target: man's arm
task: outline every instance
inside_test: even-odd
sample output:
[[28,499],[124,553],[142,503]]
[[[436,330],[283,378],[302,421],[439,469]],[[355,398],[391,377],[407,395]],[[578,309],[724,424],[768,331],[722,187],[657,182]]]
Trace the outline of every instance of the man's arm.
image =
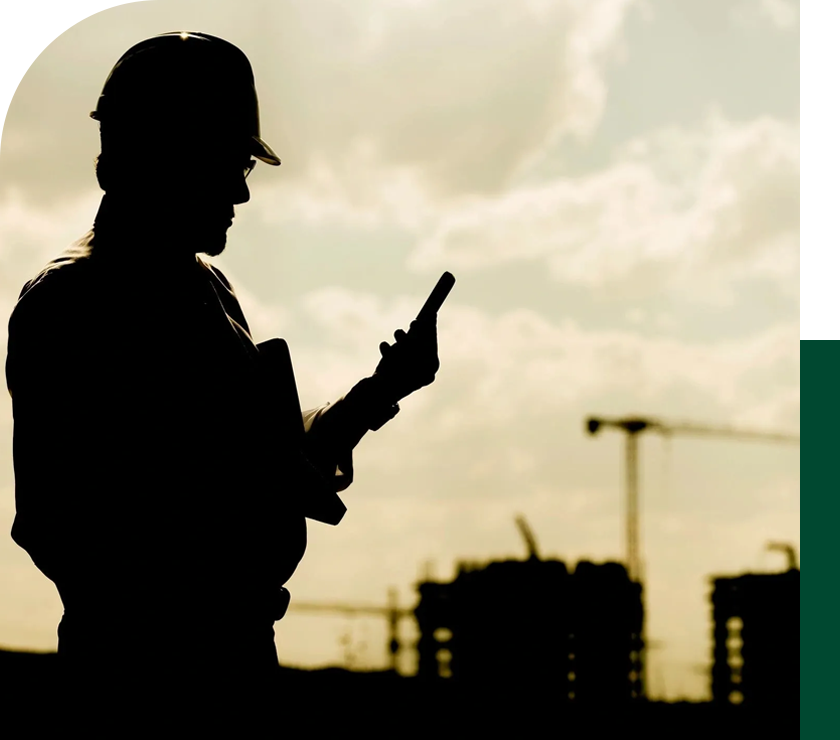
[[104,365],[96,361],[90,351],[94,326],[86,326],[72,310],[75,305],[60,279],[48,278],[21,297],[10,320],[6,373],[13,404],[14,424],[13,446],[16,492],[16,517],[12,532],[14,540],[29,553],[36,565],[53,581],[64,572],[89,572],[102,562],[101,551],[115,532],[103,527],[96,501],[106,473],[103,467],[85,463],[103,454],[102,437],[112,423],[104,405],[97,403],[92,389],[103,381]]
[[308,442],[321,462],[322,470],[329,471],[343,468],[346,485],[336,490],[344,490],[352,481],[352,451],[367,432],[379,429],[399,412],[399,401],[433,381],[439,368],[436,318],[435,314],[413,322],[408,333],[401,330],[395,332],[395,342],[392,346],[384,342],[380,344],[381,359],[373,375],[360,381],[343,397],[336,402],[304,413]]
[[399,413],[399,406],[389,400],[380,386],[379,379],[374,376],[361,381],[343,397],[334,402],[302,412],[306,436],[306,446],[312,457],[320,462],[320,467],[327,473],[335,473],[337,493],[345,490],[353,483],[353,451],[367,432],[377,430]]

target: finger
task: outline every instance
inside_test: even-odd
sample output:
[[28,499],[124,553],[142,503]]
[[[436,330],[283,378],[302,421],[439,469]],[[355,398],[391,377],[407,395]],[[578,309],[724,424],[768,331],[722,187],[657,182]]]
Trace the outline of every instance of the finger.
[[394,332],[394,334],[395,340],[398,342],[403,340],[407,335],[407,334],[404,330],[400,329],[399,329]]
[[388,343],[384,341],[380,343],[379,348],[382,357],[386,356],[391,348],[391,347]]

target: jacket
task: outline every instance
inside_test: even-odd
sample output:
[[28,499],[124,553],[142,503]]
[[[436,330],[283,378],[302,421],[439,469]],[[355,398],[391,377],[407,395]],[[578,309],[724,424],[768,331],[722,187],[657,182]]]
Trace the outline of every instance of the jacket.
[[[292,576],[306,549],[306,517],[297,497],[295,464],[266,409],[266,375],[260,372],[259,353],[233,289],[221,271],[199,258],[179,272],[155,272],[148,263],[119,251],[118,245],[97,244],[92,232],[25,284],[10,320],[6,378],[13,405],[16,515],[11,536],[58,589],[67,612],[157,614],[164,607],[172,619],[211,612],[245,619],[274,614],[278,589]],[[352,483],[352,445],[332,442],[316,454],[322,473],[335,476],[336,492]],[[327,411],[340,408],[342,400],[302,413],[307,439],[315,439]]]

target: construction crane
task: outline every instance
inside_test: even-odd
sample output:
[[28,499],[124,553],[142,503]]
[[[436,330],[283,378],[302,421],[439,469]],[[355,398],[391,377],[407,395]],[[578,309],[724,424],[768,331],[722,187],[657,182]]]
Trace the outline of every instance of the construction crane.
[[347,615],[369,615],[387,618],[389,627],[389,640],[388,647],[390,655],[390,669],[397,672],[400,647],[398,628],[400,619],[415,616],[412,610],[399,607],[397,590],[392,587],[389,591],[388,606],[320,602],[300,602],[292,600],[289,607],[290,611],[301,612],[339,613]]
[[515,521],[525,542],[529,557],[529,560],[539,560],[541,559],[539,555],[535,537],[524,516],[520,514],[516,516]]
[[[616,429],[625,433],[626,519],[625,563],[631,580],[641,584],[643,580],[639,527],[638,452],[638,435],[647,431],[669,437],[675,434],[704,437],[726,437],[734,439],[784,443],[799,445],[800,437],[794,434],[743,429],[727,426],[708,426],[688,422],[668,423],[658,419],[633,417],[617,418],[589,417],[586,421],[586,431],[593,436],[603,428]],[[646,649],[644,634],[642,640],[642,650]],[[646,661],[642,660],[643,672]],[[647,684],[643,678],[643,687]]]
[[794,546],[788,543],[771,542],[767,544],[767,551],[779,551],[785,553],[788,561],[788,566],[789,570],[794,570],[798,569],[798,563],[797,554]]
[[706,437],[726,437],[744,440],[755,440],[794,444],[799,445],[800,439],[799,435],[742,429],[726,426],[707,426],[690,423],[666,423],[658,419],[646,418],[631,418],[611,419],[591,417],[586,420],[586,428],[590,435],[596,435],[601,428],[614,428],[626,433],[625,459],[626,487],[626,565],[631,579],[638,581],[642,579],[640,554],[638,497],[638,435],[646,431],[655,432],[666,437],[676,434]]

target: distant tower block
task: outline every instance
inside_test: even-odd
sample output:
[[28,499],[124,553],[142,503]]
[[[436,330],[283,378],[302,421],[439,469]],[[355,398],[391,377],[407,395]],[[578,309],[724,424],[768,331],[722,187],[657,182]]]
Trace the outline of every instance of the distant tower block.
[[562,561],[531,558],[525,561],[492,562],[483,567],[462,566],[452,583],[420,583],[420,602],[415,612],[420,631],[418,679],[433,683],[445,681],[462,688],[479,690],[483,694],[518,694],[557,703],[618,704],[641,698],[641,642],[642,611],[640,586],[631,582],[623,566],[613,563],[602,565],[582,562],[571,575]]
[[631,582],[625,567],[617,563],[598,565],[585,561],[578,564],[574,572],[572,597],[573,613],[573,647],[575,670],[575,698],[577,703],[605,703],[611,705],[644,698],[642,679],[642,627],[643,623],[642,586],[637,582]]
[[713,702],[723,704],[742,704],[746,707],[765,708],[799,707],[800,690],[800,625],[799,621],[800,570],[792,569],[780,574],[747,574],[735,577],[713,578],[712,604],[714,628],[712,687]]

